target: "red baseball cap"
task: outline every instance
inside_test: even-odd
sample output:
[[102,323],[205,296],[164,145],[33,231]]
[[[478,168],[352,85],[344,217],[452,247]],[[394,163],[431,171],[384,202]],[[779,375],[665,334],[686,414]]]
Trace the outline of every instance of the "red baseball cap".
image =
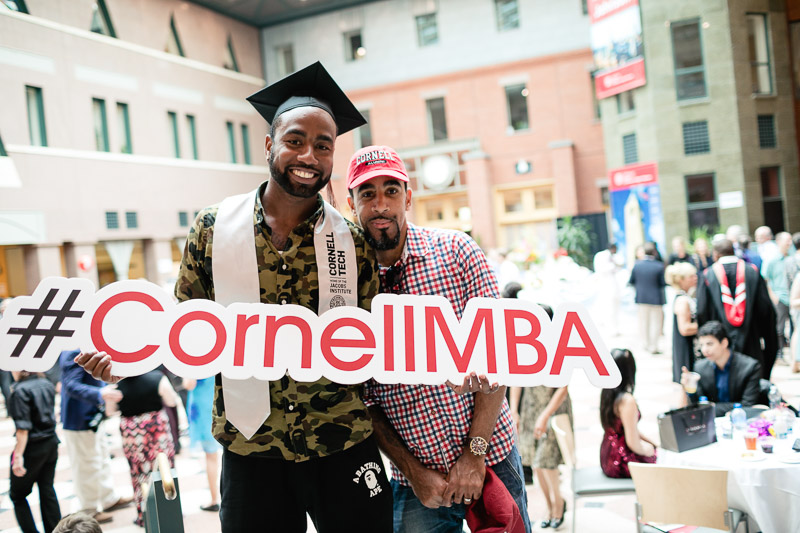
[[382,176],[390,176],[405,182],[410,181],[403,161],[393,149],[387,146],[368,146],[357,151],[350,160],[347,176],[347,189],[353,189],[375,177]]

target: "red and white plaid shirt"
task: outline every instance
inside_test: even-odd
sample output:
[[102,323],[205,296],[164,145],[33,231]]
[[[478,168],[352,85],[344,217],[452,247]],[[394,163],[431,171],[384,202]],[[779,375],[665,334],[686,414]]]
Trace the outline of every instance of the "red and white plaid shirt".
[[[380,384],[373,380],[365,384],[364,402],[367,406],[379,405],[409,450],[425,466],[445,473],[464,452],[474,410],[474,394],[458,395],[445,384],[437,386],[393,384]],[[439,295],[449,299],[459,320],[469,299],[476,297],[498,297],[497,280],[482,251],[471,238],[462,232],[418,227],[409,223],[404,253],[398,264],[405,264],[404,274],[398,284],[402,294]],[[514,431],[508,403],[504,401],[487,453],[486,464],[490,467],[506,458],[514,445]],[[410,484],[392,463],[392,477],[405,486]],[[382,278],[387,269],[382,267],[380,272]]]

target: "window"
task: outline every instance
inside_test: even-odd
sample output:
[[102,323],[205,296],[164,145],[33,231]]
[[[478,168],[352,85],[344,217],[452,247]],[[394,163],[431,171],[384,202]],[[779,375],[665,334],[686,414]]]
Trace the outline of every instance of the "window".
[[520,84],[516,85],[505,87],[509,125],[513,131],[527,130],[529,126],[527,101],[527,97],[529,92],[525,84]]
[[249,130],[247,124],[241,124],[241,130],[243,150],[243,156],[244,164],[251,165],[250,147]]
[[3,0],[0,3],[4,4],[8,9],[22,13],[29,14],[27,7],[24,0]]
[[226,122],[226,126],[228,139],[228,149],[229,161],[234,164],[237,163],[236,156],[235,141],[234,124],[231,122]]
[[687,209],[690,232],[697,228],[701,228],[707,231],[714,231],[719,225],[719,215],[717,199],[713,174],[702,174],[686,176],[687,200]]
[[30,143],[35,146],[47,146],[47,139],[44,114],[43,103],[42,89],[38,87],[26,86],[26,94]]
[[581,10],[583,15],[588,15],[588,1],[586,0],[581,0]]
[[109,143],[107,123],[105,100],[96,98],[92,98],[93,106],[94,133],[96,142],[96,149],[99,151],[109,152]]
[[233,70],[231,71],[239,72],[238,62],[237,62],[233,46],[232,39],[229,34],[227,40],[227,45],[225,51],[225,60],[223,66],[226,69]]
[[539,187],[539,188],[534,189],[534,204],[536,209],[550,209],[554,208],[554,203],[553,192],[552,188]]
[[119,218],[117,212],[105,212],[106,224],[107,229],[119,229]]
[[514,29],[519,27],[519,17],[517,0],[495,0],[495,5],[498,31],[504,31]]
[[369,110],[360,110],[360,112],[368,123],[354,130],[354,141],[356,150],[373,144],[370,120],[370,114]]
[[758,115],[757,119],[758,127],[759,144],[761,149],[770,148],[777,148],[777,143],[775,127],[775,119],[774,115]]
[[170,111],[167,113],[168,117],[168,121],[170,130],[171,130],[173,142],[173,153],[174,157],[179,158],[181,157],[180,152],[179,131],[178,133],[177,113]]
[[138,221],[137,212],[128,211],[125,214],[126,225],[128,229],[134,229],[138,228]]
[[601,119],[601,110],[600,103],[597,97],[597,93],[595,87],[595,74],[593,71],[590,75],[590,89],[591,95],[594,114],[594,119]]
[[94,2],[92,9],[92,17],[90,25],[90,31],[100,34],[115,38],[116,34],[108,11],[106,6],[104,0],[98,0]]
[[419,46],[422,47],[434,44],[438,42],[438,28],[436,18],[436,13],[428,13],[430,14],[421,15],[416,17],[416,22],[418,41]]
[[504,213],[510,213],[521,212],[524,210],[523,195],[521,190],[511,190],[503,192]]
[[345,47],[346,61],[354,61],[362,59],[366,56],[366,49],[363,44],[362,35],[361,30],[355,30],[344,34]]
[[623,144],[623,148],[624,164],[630,164],[638,162],[638,152],[636,134],[634,133],[623,136],[622,140]]
[[618,114],[622,114],[634,111],[635,109],[635,104],[632,91],[626,91],[616,95],[617,106]]
[[276,47],[276,56],[278,68],[278,75],[282,78],[294,72],[295,68],[293,49],[291,44]]
[[1,138],[0,139],[0,157],[4,157],[8,156]]
[[765,167],[760,169],[760,176],[764,217],[764,225],[770,227],[775,233],[785,231],[783,201],[780,184],[780,167]]
[[182,227],[188,227],[189,223],[189,221],[188,212],[184,211],[180,211],[179,213],[178,211],[178,216],[179,226]]
[[676,84],[677,99],[682,100],[703,97],[707,95],[706,89],[704,65],[702,51],[699,19],[674,23],[670,24],[672,39]]
[[753,94],[772,94],[772,89],[770,57],[769,52],[767,18],[765,14],[747,14],[748,41],[748,45],[751,68]]
[[427,113],[430,137],[432,141],[447,140],[447,132],[444,99],[443,97],[426,100]]
[[708,128],[708,124],[705,120],[696,122],[684,123],[683,126],[684,151],[685,155],[692,155],[710,152],[710,144]]
[[121,142],[120,147],[120,153],[132,154],[132,145],[129,116],[128,105],[129,104],[117,102],[117,122],[119,130],[119,138]]
[[165,49],[166,52],[185,57],[180,38],[177,29],[173,15],[170,19],[170,31]]
[[198,151],[196,131],[195,120],[195,116],[187,114],[186,116],[190,139],[192,151],[192,156],[194,160],[198,160]]

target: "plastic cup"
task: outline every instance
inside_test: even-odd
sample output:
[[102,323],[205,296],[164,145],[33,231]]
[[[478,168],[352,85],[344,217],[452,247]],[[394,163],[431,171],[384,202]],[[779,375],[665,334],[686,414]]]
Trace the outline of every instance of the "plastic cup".
[[684,386],[685,391],[689,394],[694,394],[697,390],[697,385],[701,377],[699,373],[694,372],[690,372]]
[[749,430],[744,433],[745,446],[747,450],[755,451],[757,447],[757,443],[758,433],[754,431]]
[[760,445],[763,452],[769,454],[773,453],[774,442],[772,438],[767,437],[760,440]]

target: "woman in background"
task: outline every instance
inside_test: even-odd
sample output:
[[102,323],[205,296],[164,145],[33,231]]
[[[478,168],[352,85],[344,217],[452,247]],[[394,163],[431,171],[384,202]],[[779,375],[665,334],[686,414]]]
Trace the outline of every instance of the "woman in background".
[[206,457],[206,470],[211,498],[210,503],[199,506],[203,511],[218,512],[220,500],[219,495],[219,457],[218,452],[221,447],[212,435],[212,413],[215,382],[214,376],[200,380],[188,379],[183,379],[183,387],[188,391],[187,408],[189,424],[189,432],[192,449],[201,448]]
[[697,270],[691,263],[679,262],[667,267],[665,273],[666,283],[674,288],[677,294],[673,302],[673,327],[672,340],[673,362],[673,382],[680,383],[682,366],[693,371],[695,357],[694,342],[698,327],[696,316],[696,302],[694,295],[698,281]]
[[133,522],[139,526],[144,526],[142,513],[143,491],[142,486],[148,483],[150,474],[156,469],[156,458],[161,451],[169,457],[170,465],[174,467],[174,447],[168,418],[162,406],[177,406],[178,397],[167,377],[157,369],[140,376],[130,377],[120,381],[117,386],[124,396],[117,405],[121,415],[120,426],[124,453],[128,461],[137,509],[137,517]]
[[635,379],[636,367],[633,355],[628,349],[613,349],[611,354],[621,373],[621,383],[614,389],[603,389],[601,393],[600,406],[600,417],[605,433],[600,450],[600,464],[603,471],[610,478],[630,478],[628,462],[656,463],[655,443],[638,432],[638,422],[641,416],[632,393],[635,387]]

